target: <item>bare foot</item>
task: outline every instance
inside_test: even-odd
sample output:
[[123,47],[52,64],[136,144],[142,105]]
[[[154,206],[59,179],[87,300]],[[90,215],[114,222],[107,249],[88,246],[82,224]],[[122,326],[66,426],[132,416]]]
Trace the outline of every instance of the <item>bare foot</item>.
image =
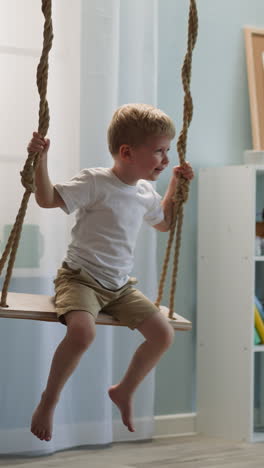
[[55,408],[54,401],[52,404],[45,399],[44,392],[41,399],[39,404],[34,412],[32,417],[31,428],[31,432],[37,437],[41,440],[50,441],[52,437],[53,416]]
[[131,398],[127,398],[127,395],[124,395],[122,391],[120,390],[119,385],[115,385],[110,388],[108,392],[109,396],[113,402],[114,403],[116,404],[119,409],[121,413],[123,423],[127,427],[130,432],[135,432],[135,429],[132,422],[132,405]]

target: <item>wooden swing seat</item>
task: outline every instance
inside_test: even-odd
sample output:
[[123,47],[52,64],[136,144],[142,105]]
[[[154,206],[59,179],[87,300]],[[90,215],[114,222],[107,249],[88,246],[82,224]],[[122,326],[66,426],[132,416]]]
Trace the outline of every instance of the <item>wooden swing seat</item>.
[[[59,322],[56,315],[52,296],[32,294],[13,293],[9,292],[7,299],[8,307],[0,307],[0,317],[3,318],[26,319],[31,320],[53,322]],[[190,322],[174,312],[174,319],[168,318],[169,310],[166,306],[160,306],[160,311],[168,320],[172,325],[175,330],[190,330],[192,326],[191,322]],[[100,312],[95,324],[102,325],[126,326],[115,319],[108,314]]]

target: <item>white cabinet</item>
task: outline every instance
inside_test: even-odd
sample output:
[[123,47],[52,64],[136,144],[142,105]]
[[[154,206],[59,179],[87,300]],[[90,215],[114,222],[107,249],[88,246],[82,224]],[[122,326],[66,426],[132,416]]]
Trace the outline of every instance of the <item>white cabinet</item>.
[[242,165],[215,168],[201,169],[199,176],[198,212],[198,281],[197,342],[197,432],[228,439],[249,441],[264,440],[264,345],[254,346],[254,311],[255,293],[264,301],[264,257],[255,257],[255,233],[256,213],[264,208],[264,166]]

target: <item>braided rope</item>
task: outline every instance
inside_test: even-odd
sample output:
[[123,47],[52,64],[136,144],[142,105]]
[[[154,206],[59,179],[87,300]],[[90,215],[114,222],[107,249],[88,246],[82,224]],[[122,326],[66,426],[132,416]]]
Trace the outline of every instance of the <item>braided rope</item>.
[[[39,157],[39,153],[35,153],[29,152],[23,169],[21,172],[21,182],[25,189],[21,204],[13,227],[10,234],[4,251],[0,260],[0,275],[9,255],[9,259],[1,296],[0,307],[8,307],[6,302],[9,284],[11,279],[14,264],[21,234],[23,224],[29,200],[31,193],[35,191],[34,175]],[[37,85],[40,98],[39,109],[39,115],[38,132],[45,138],[49,127],[49,107],[46,99],[48,78],[48,58],[52,45],[53,36],[52,23],[52,0],[42,0],[42,11],[45,19],[43,37],[43,47],[41,56],[37,71]]]
[[[170,231],[159,285],[158,294],[155,304],[159,306],[162,299],[166,277],[168,269],[170,256],[174,238],[176,231],[175,247],[172,272],[169,305],[169,318],[173,318],[174,301],[177,282],[177,277],[181,239],[182,228],[184,215],[184,203],[188,200],[190,182],[181,175],[174,198],[175,202],[173,212],[172,225]],[[183,126],[177,142],[177,148],[180,165],[184,165],[186,153],[188,131],[193,115],[193,104],[190,89],[192,62],[192,54],[196,43],[198,32],[198,17],[196,4],[196,0],[190,0],[188,28],[188,35],[187,50],[182,69],[182,80],[184,93]]]

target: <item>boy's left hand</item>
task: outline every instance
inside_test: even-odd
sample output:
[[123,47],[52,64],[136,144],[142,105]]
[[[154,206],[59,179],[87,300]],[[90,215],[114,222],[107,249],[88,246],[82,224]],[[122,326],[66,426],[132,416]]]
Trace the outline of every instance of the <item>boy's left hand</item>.
[[176,177],[177,178],[181,177],[181,176],[188,180],[192,180],[194,176],[194,173],[192,168],[189,162],[184,162],[183,165],[175,166],[173,169],[173,173]]

